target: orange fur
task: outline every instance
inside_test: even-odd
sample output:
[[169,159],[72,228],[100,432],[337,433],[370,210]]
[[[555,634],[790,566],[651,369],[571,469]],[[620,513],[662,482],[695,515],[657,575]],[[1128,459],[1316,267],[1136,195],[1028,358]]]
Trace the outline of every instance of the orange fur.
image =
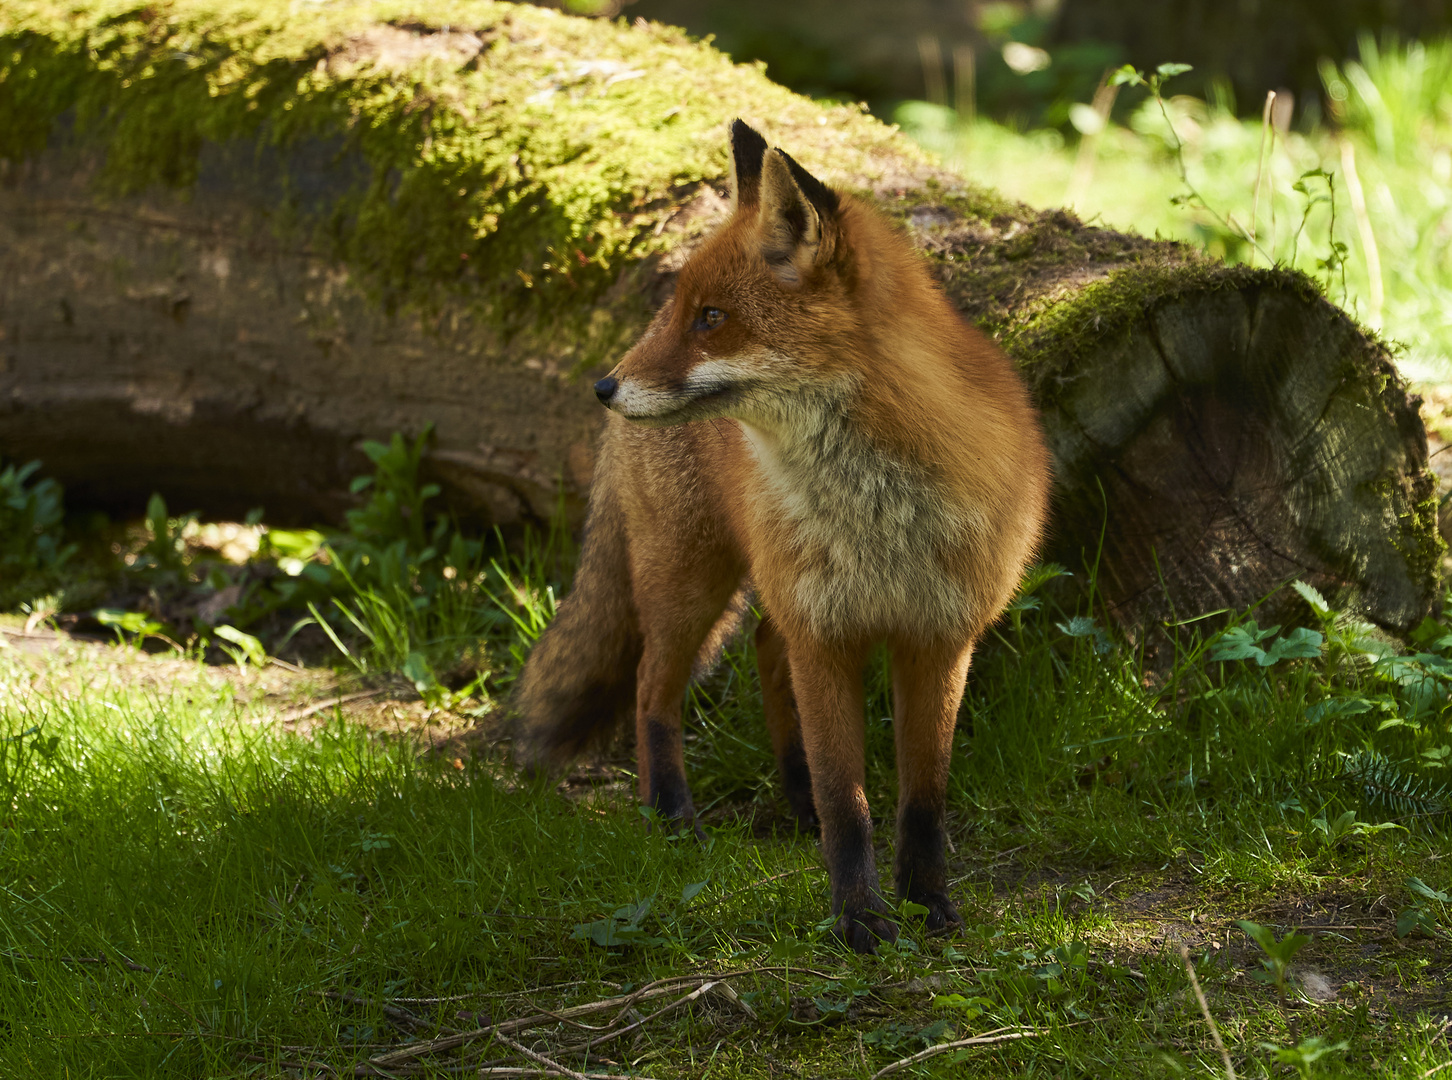
[[[682,266],[674,297],[596,392],[610,406],[581,574],[521,678],[517,704],[525,759],[542,763],[576,751],[585,733],[604,727],[633,699],[642,800],[685,822],[694,817],[681,754],[680,703],[702,643],[720,638],[742,585],[753,587],[767,618],[757,633],[765,710],[790,802],[803,823],[819,818],[839,932],[861,951],[894,931],[881,912],[863,777],[862,670],[869,648],[886,641],[893,663],[900,798],[895,878],[899,893],[927,906],[935,929],[959,922],[946,890],[942,829],[951,738],[973,645],[1006,605],[1038,541],[1047,505],[1049,465],[1035,413],[1008,357],[958,316],[907,239],[867,204],[828,190],[738,121],[733,130],[736,203],[734,215]],[[614,664],[618,686],[605,694],[598,677]]]

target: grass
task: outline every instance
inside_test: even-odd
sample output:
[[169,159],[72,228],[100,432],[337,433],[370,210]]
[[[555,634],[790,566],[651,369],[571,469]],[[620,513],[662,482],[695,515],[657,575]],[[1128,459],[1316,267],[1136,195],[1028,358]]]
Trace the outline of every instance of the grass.
[[[1324,119],[1302,111],[1294,124],[1268,138],[1259,119],[1241,119],[1227,92],[1207,100],[1171,95],[1163,112],[1154,98],[1144,99],[1119,121],[1102,126],[1086,102],[1073,112],[1088,134],[1067,139],[1059,129],[1022,131],[987,120],[964,124],[953,110],[918,102],[900,106],[896,118],[909,133],[968,178],[1037,207],[1072,206],[1083,218],[1109,227],[1188,241],[1232,261],[1281,262],[1301,268],[1324,282],[1330,298],[1406,347],[1401,366],[1414,381],[1448,381],[1452,374],[1452,89],[1452,40],[1380,44],[1366,36],[1357,59],[1322,71],[1332,114]],[[1335,192],[1334,229],[1330,197]]]
[[[1035,595],[1024,598],[981,657],[964,706],[953,770],[950,865],[968,930],[950,941],[914,933],[876,959],[846,955],[826,934],[825,878],[812,839],[791,832],[777,798],[747,641],[692,695],[687,742],[690,772],[709,824],[705,843],[646,828],[633,802],[627,755],[570,777],[568,792],[520,781],[486,739],[470,753],[423,754],[408,740],[383,738],[339,715],[304,739],[206,668],[173,692],[113,674],[162,662],[124,646],[79,648],[29,660],[0,648],[0,906],[0,1074],[48,1077],[330,1075],[447,1033],[588,1005],[678,976],[611,1028],[619,1003],[566,1024],[553,1017],[371,1073],[442,1076],[464,1067],[535,1067],[508,1040],[581,1072],[660,1076],[870,1076],[920,1050],[987,1036],[905,1068],[913,1075],[1216,1075],[1223,1071],[1176,945],[1183,941],[1239,1075],[1274,1075],[1276,1051],[1305,1075],[1418,1077],[1446,1060],[1448,913],[1443,771],[1448,733],[1438,637],[1425,627],[1422,659],[1372,643],[1330,612],[1298,635],[1251,628],[1181,647],[1179,668],[1152,673],[1093,623]],[[869,672],[870,794],[887,844],[894,784],[885,674],[879,661]],[[1266,956],[1234,922],[1245,918],[1271,930],[1271,941],[1313,926],[1288,983],[1296,1005],[1251,977]],[[549,589],[538,547],[508,569],[503,603],[519,614]],[[1421,799],[1398,809],[1375,786],[1347,776],[1342,751],[1383,754],[1380,783]],[[513,667],[534,622],[493,641],[499,671]],[[645,1023],[580,1055],[568,1047],[628,1023]],[[728,985],[655,1017],[719,972]]]

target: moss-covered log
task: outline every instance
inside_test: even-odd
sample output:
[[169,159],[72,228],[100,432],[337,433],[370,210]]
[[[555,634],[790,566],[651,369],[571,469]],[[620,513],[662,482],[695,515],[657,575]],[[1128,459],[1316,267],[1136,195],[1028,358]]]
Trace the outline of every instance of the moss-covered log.
[[126,510],[157,488],[174,504],[230,515],[260,504],[275,518],[335,517],[349,502],[348,479],[365,468],[358,442],[435,425],[431,468],[457,510],[498,522],[545,518],[561,496],[574,513],[582,507],[599,419],[587,385],[639,328],[693,240],[724,212],[725,124],[741,114],[834,184],[878,198],[925,247],[962,310],[1003,341],[1033,382],[1059,462],[1059,503],[1051,551],[1076,566],[1102,549],[1099,591],[1120,618],[1134,621],[1243,605],[1297,575],[1389,626],[1412,626],[1431,604],[1438,547],[1421,424],[1384,352],[1297,274],[1220,267],[1179,246],[1088,228],[1064,214],[1037,214],[944,174],[892,131],[854,109],[818,107],[666,27],[610,25],[502,3],[236,4],[202,0],[74,15],[46,0],[20,0],[0,37],[0,456],[43,459],[76,500]]

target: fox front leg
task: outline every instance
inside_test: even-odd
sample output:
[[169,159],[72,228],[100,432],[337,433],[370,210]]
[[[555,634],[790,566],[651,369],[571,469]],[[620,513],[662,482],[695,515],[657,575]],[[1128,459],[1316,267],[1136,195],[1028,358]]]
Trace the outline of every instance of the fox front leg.
[[971,647],[941,644],[897,643],[892,650],[895,742],[899,781],[899,798],[894,876],[898,896],[928,908],[925,925],[931,933],[947,932],[962,925],[961,917],[948,896],[945,853],[946,794],[954,729],[971,656]]
[[857,953],[874,953],[880,940],[896,941],[897,927],[882,914],[891,910],[881,896],[872,841],[872,825],[864,787],[864,737],[862,671],[866,652],[865,648],[837,649],[792,640],[789,647],[792,686],[795,691],[815,807],[821,828],[822,848],[830,879],[832,912],[836,917],[835,932]]

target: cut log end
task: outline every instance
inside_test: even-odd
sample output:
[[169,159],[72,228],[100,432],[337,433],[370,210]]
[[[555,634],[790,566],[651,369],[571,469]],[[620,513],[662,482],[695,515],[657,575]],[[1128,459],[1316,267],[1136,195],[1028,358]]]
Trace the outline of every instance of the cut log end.
[[1441,546],[1435,527],[1434,479],[1426,468],[1426,438],[1416,409],[1381,345],[1363,334],[1340,310],[1267,278],[1237,288],[1200,292],[1157,305],[1119,337],[1038,387],[1058,465],[1058,516],[1052,550],[1061,560],[1097,568],[1097,591],[1117,621],[1131,625],[1166,623],[1268,602],[1268,617],[1283,618],[1297,603],[1294,594],[1276,592],[1298,578],[1318,588],[1336,604],[1397,632],[1413,628],[1433,608]]

